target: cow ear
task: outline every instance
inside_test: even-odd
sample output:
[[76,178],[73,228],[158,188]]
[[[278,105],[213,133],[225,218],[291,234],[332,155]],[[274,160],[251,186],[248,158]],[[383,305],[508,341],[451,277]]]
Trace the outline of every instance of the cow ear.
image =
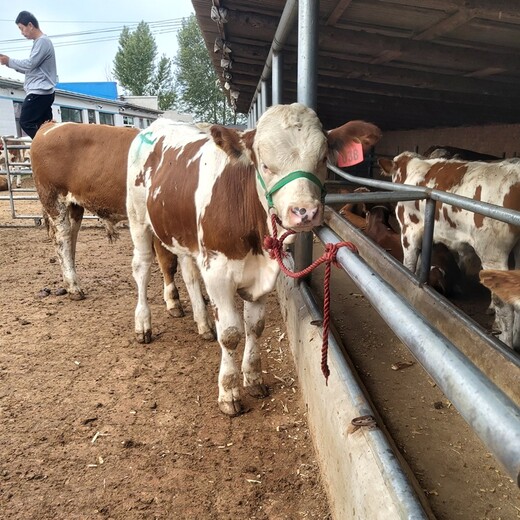
[[391,176],[394,168],[394,164],[393,160],[386,158],[379,158],[378,160],[378,164],[382,170],[382,174],[387,176]]
[[210,128],[210,132],[215,144],[219,147],[232,159],[239,159],[242,155],[244,151],[244,145],[240,134],[237,130],[218,125],[212,125]]
[[327,132],[327,136],[330,152],[337,152],[342,149],[344,145],[348,144],[357,139],[361,142],[365,154],[382,138],[382,131],[374,124],[363,121],[356,120],[348,122],[337,128]]

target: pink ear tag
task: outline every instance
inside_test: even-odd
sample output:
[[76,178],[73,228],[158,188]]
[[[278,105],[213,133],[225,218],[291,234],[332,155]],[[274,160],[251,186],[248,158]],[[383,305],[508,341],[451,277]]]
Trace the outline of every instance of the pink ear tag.
[[347,144],[339,151],[338,158],[338,167],[346,167],[355,165],[361,163],[364,159],[362,145],[360,141],[356,140]]

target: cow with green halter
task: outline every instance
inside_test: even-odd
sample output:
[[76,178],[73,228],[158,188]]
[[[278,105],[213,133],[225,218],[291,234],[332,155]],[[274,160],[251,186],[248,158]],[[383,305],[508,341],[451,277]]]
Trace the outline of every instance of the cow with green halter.
[[[135,313],[135,331],[139,342],[148,343],[152,338],[151,316],[146,294],[152,259],[151,243],[154,236],[168,249],[178,256],[192,304],[194,317],[201,335],[214,328],[208,316],[199,281],[199,270],[213,307],[216,337],[222,349],[218,404],[223,413],[233,416],[242,412],[240,393],[240,371],[235,360],[238,345],[244,338],[245,347],[241,365],[244,389],[251,395],[261,398],[268,394],[263,381],[258,340],[264,327],[266,297],[273,290],[280,268],[263,247],[264,237],[273,232],[271,214],[276,213],[280,227],[298,232],[311,230],[323,222],[324,184],[329,160],[335,162],[336,155],[347,145],[355,141],[368,150],[381,136],[379,129],[370,123],[355,120],[329,132],[324,131],[315,111],[296,103],[290,105],[277,105],[267,110],[259,120],[256,129],[243,132],[218,125],[195,126],[162,119],[155,122],[135,138],[130,148],[127,189],[127,205],[130,228],[134,245],[133,272],[138,288],[138,301]],[[244,302],[243,315],[236,310],[235,297],[238,293]]]

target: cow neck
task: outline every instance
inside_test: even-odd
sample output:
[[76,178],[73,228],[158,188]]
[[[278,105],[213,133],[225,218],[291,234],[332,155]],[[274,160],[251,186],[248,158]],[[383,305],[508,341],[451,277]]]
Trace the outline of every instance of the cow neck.
[[257,177],[264,191],[268,204],[269,209],[274,208],[274,204],[271,196],[287,184],[299,178],[304,178],[316,184],[321,189],[321,201],[323,204],[326,194],[326,189],[317,176],[312,173],[301,170],[294,171],[285,176],[277,182],[274,185],[269,191],[258,169],[256,169]]

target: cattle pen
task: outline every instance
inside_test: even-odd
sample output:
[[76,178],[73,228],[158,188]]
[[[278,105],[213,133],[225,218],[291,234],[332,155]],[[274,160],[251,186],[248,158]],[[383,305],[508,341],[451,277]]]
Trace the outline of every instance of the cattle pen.
[[[378,153],[393,156],[402,151],[428,147],[449,137],[447,144],[478,148],[489,154],[512,157],[517,155],[519,115],[509,111],[508,106],[518,106],[518,92],[510,79],[517,69],[518,13],[504,2],[435,2],[367,1],[268,1],[258,5],[239,0],[213,2],[211,13],[202,0],[194,0],[196,15],[217,72],[222,73],[231,104],[249,115],[249,127],[253,127],[269,105],[296,100],[314,108],[328,129],[353,118],[377,122],[383,131],[383,141],[375,146]],[[394,286],[385,305],[377,305],[385,289],[379,286],[371,300],[390,321],[391,304],[405,305],[408,312],[401,316],[401,338],[416,346],[411,351],[432,369],[431,377],[458,402],[462,412],[489,447],[508,469],[511,479],[518,487],[518,354],[496,341],[486,329],[479,328],[465,313],[461,313],[423,283],[428,272],[432,217],[438,193],[427,193],[426,231],[423,246],[421,280],[413,277],[369,244],[363,236],[332,212],[327,220],[335,234],[324,230],[317,233],[332,241],[349,240],[357,244],[369,268],[356,273],[356,290],[365,295],[363,285],[380,276]],[[348,509],[363,492],[351,484],[359,477],[350,455],[343,467],[348,476],[339,473],[340,462],[330,462],[335,449],[322,439],[323,467],[329,470],[327,483],[335,492],[332,500],[337,518],[376,518],[378,513]],[[311,373],[302,348],[313,335],[305,336],[300,319],[293,323],[295,357],[301,375]],[[305,269],[320,252],[313,252],[311,235],[295,241],[295,270]],[[426,492],[438,517],[499,517],[501,513],[462,511],[441,511],[434,491]],[[400,486],[405,481],[388,477],[388,467],[378,460],[389,493],[400,504],[416,507],[418,503],[405,501],[411,496],[391,489],[391,481]],[[410,310],[434,321],[434,333],[420,316],[417,323],[427,335],[418,339],[406,326]],[[322,390],[328,397],[315,406],[315,423],[320,429],[330,418],[329,391]],[[501,411],[495,419],[511,421],[503,432],[507,438],[500,441],[492,411],[499,402]],[[429,366],[426,336],[440,347],[440,358]],[[358,351],[352,363],[372,374],[375,370]],[[362,377],[365,384],[385,401],[393,401],[371,382],[369,377]],[[488,406],[479,409],[480,390],[489,395]],[[486,215],[505,215],[501,208],[484,208]],[[415,515],[403,510],[395,517],[411,519]],[[518,213],[506,216],[513,225],[518,225]],[[450,446],[437,454],[449,460]],[[459,384],[466,390],[469,379],[474,392],[460,392]],[[343,308],[335,318],[344,323]],[[411,201],[425,196],[411,193]],[[383,200],[390,200],[394,194],[383,194]],[[381,353],[371,353],[376,358],[386,359]],[[517,510],[510,510],[507,515],[517,517]],[[349,333],[348,325],[342,325],[344,335]],[[465,200],[466,207],[473,206],[472,200]],[[354,355],[356,345],[346,349]],[[391,415],[384,414],[386,421],[392,422]],[[373,496],[368,492],[363,505]],[[394,425],[394,433],[404,425]],[[350,326],[350,335],[358,336]],[[347,270],[352,276],[352,263]]]
[[[518,399],[518,357],[447,301],[425,285],[338,215],[333,209],[327,211],[327,226],[317,232],[317,236],[325,243],[348,240],[356,244],[360,255],[339,251],[338,260],[366,299],[385,319],[403,342],[409,345],[415,358],[428,369],[432,378],[442,390],[450,403],[454,404],[515,481],[518,477],[517,407]],[[420,485],[392,440],[379,411],[359,380],[350,360],[344,357],[344,338],[333,333],[329,337],[331,376],[326,386],[319,370],[319,347],[323,317],[316,302],[321,291],[316,282],[298,284],[281,276],[278,286],[279,300],[287,329],[317,454],[334,518],[342,518],[354,511],[361,518],[393,517],[398,518],[430,518],[433,514],[427,501],[421,496]],[[382,192],[348,195],[328,195],[328,202],[333,205],[346,200],[374,198],[423,197],[424,193],[407,189],[406,193]],[[348,181],[388,188],[392,183],[359,179],[338,171]],[[350,311],[348,306],[341,311],[335,310],[331,320],[337,325]],[[375,508],[366,489],[377,493],[380,499]],[[16,227],[21,215],[16,215],[9,222]],[[506,211],[501,214],[502,218],[518,218]]]
[[[429,268],[434,207],[441,200],[518,226],[520,214],[427,189],[399,189],[390,183],[357,178],[329,164],[329,172],[351,183],[383,190],[364,195],[327,195],[325,225],[299,241],[288,264],[297,271],[323,253],[322,245],[348,241],[356,245],[359,254],[340,248],[331,277],[331,330],[328,336],[329,381],[322,376],[324,273],[318,268],[307,281],[298,282],[279,276],[276,303],[268,314],[276,325],[268,329],[263,353],[276,370],[269,383],[274,393],[260,405],[253,400],[248,413],[230,420],[212,412],[216,399],[212,392],[217,362],[193,330],[159,317],[158,347],[137,349],[129,341],[134,300],[130,271],[130,245],[127,233],[114,251],[96,241],[97,222],[89,222],[87,236],[79,241],[78,259],[89,295],[82,304],[54,297],[59,275],[49,243],[32,229],[21,229],[19,217],[33,219],[32,213],[12,214],[6,227],[0,221],[0,236],[6,239],[4,266],[18,262],[33,275],[14,282],[6,269],[2,283],[16,294],[4,300],[10,321],[3,326],[8,343],[0,366],[2,378],[19,390],[26,411],[17,407],[16,397],[5,391],[6,435],[19,440],[2,474],[6,485],[5,503],[16,513],[26,496],[42,518],[66,517],[256,519],[291,518],[375,519],[504,520],[520,519],[520,357],[494,337],[485,311],[490,293],[484,294],[480,311],[467,313],[425,284]],[[400,130],[426,135],[421,126],[428,117],[435,135],[449,135],[435,127],[482,124],[493,117],[506,126],[519,122],[518,88],[507,83],[520,71],[515,54],[520,18],[507,2],[409,1],[297,1],[193,0],[198,20],[217,71],[231,61],[234,68],[224,71],[231,104],[248,115],[252,128],[269,105],[297,100],[316,109],[328,129],[344,116],[372,120],[395,137],[376,147],[376,154],[405,142]],[[420,276],[414,275],[336,213],[335,205],[347,201],[420,200],[427,200],[425,237]],[[46,392],[51,398],[43,423],[20,429],[17,418],[38,416],[37,399]],[[153,286],[155,314],[161,316],[161,287]],[[40,246],[23,249],[23,233]],[[59,393],[44,375],[52,372]],[[459,42],[450,31],[463,26]],[[505,148],[517,137],[503,138]],[[80,487],[85,491],[78,499],[73,495]],[[44,285],[49,294],[34,293]],[[42,387],[32,389],[31,377]],[[59,484],[49,491],[52,479]]]

